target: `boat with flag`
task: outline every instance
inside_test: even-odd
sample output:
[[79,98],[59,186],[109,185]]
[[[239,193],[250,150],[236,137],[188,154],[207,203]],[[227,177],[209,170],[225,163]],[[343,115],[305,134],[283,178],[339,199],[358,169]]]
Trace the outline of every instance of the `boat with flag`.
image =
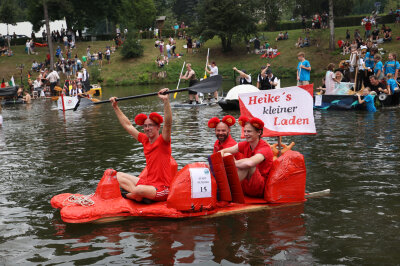
[[[294,87],[251,93],[239,94],[239,101],[241,114],[250,117],[257,117],[264,121],[263,137],[278,137],[278,143],[271,145],[274,158],[266,183],[262,197],[255,198],[244,194],[239,178],[233,155],[223,156],[219,152],[212,154],[207,162],[196,162],[188,164],[178,171],[178,165],[171,156],[171,173],[173,177],[170,185],[168,199],[163,202],[137,202],[123,197],[116,176],[116,171],[112,169],[106,170],[94,193],[89,195],[65,193],[54,196],[51,200],[52,207],[60,209],[61,219],[67,223],[101,223],[118,221],[137,217],[178,219],[187,218],[209,218],[240,213],[302,204],[308,199],[329,194],[329,189],[312,193],[306,193],[306,169],[304,156],[299,152],[293,150],[294,143],[287,146],[283,144],[280,137],[307,134],[311,135],[316,134],[313,115],[312,86],[303,86],[304,88]],[[145,167],[138,179],[147,176],[147,171]]]

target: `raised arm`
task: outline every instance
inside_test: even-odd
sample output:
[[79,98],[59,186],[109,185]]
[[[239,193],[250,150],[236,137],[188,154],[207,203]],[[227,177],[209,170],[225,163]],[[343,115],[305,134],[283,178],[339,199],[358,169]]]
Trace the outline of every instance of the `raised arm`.
[[168,142],[171,140],[172,122],[172,111],[170,105],[169,98],[169,94],[164,95],[163,93],[169,90],[168,88],[164,88],[159,91],[158,96],[163,102],[164,106],[164,124],[162,132],[162,136],[165,141]]
[[232,69],[237,72],[239,74],[245,76],[246,79],[250,78],[249,77],[249,75],[245,73],[240,70],[239,70],[235,67]]
[[138,140],[139,131],[134,127],[130,121],[123,113],[120,109],[116,100],[116,97],[111,97],[110,100],[111,102],[118,119],[120,123],[127,132],[131,135],[137,140]]

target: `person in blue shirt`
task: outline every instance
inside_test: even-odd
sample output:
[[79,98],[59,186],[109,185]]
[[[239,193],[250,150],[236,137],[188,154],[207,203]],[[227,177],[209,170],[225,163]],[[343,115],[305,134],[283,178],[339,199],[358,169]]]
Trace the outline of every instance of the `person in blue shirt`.
[[388,56],[388,61],[385,63],[384,68],[384,73],[386,77],[389,73],[393,75],[394,78],[396,81],[399,76],[398,74],[400,69],[400,64],[397,60],[396,62],[396,54],[392,53],[389,53]]
[[299,61],[297,68],[297,85],[305,85],[309,84],[310,78],[311,66],[309,62],[305,59],[305,55],[304,52],[299,52],[297,56]]
[[360,94],[357,94],[358,98],[359,105],[365,103],[368,111],[371,112],[376,112],[376,108],[374,102],[374,98],[375,96],[370,94],[370,90],[369,88],[365,88],[362,92],[362,96],[364,96],[364,98],[362,100]]
[[375,64],[374,67],[374,75],[380,80],[384,78],[383,69],[383,65],[381,61],[382,60],[382,56],[379,54],[375,54],[374,57]]
[[58,46],[56,50],[56,54],[55,54],[57,58],[58,58],[61,53],[61,50],[59,46]]
[[387,78],[388,78],[387,83],[387,88],[384,92],[387,94],[394,94],[396,90],[400,89],[399,88],[397,83],[395,79],[393,79],[393,75],[390,73],[388,73]]

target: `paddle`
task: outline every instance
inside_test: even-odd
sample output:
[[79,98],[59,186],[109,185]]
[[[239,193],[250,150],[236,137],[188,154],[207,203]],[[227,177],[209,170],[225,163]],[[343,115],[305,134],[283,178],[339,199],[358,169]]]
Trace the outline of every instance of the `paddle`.
[[[207,56],[206,61],[206,66],[205,66],[207,69],[208,65],[209,57],[209,53],[210,49],[208,48]],[[207,73],[205,70],[204,79],[207,79]]]
[[[176,90],[180,88],[179,87],[181,79],[182,74],[184,69],[185,63],[185,61],[184,61],[180,74],[178,82],[176,89]],[[177,91],[176,93],[175,91],[174,96],[173,98],[176,99],[177,95]]]
[[[222,77],[221,75],[218,75],[211,77],[201,81],[197,83],[191,87],[174,90],[165,92],[165,94],[166,94],[185,91],[191,91],[201,93],[212,93],[216,91],[221,87],[222,81]],[[120,101],[124,100],[141,98],[150,96],[154,96],[158,95],[158,92],[153,92],[155,93],[150,93],[132,96],[117,98],[116,101]],[[103,100],[105,101],[93,102],[93,104],[97,104],[108,103],[111,101],[109,100]]]

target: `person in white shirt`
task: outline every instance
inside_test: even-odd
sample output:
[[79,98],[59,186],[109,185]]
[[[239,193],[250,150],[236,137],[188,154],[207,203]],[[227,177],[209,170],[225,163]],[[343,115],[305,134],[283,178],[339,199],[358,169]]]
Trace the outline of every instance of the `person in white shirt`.
[[[210,77],[218,75],[218,68],[215,62],[216,61],[212,61],[211,65],[208,65],[205,69],[205,70],[209,75],[210,73]],[[218,100],[218,91],[216,91],[215,90],[214,95],[215,100]]]
[[50,90],[52,95],[55,95],[55,91],[54,89],[57,84],[57,83],[60,78],[56,70],[53,70],[49,75],[48,74],[46,79],[49,80],[50,84]]
[[108,47],[105,53],[106,54],[106,58],[109,65],[110,63],[110,58],[111,52],[109,47]]
[[170,58],[171,56],[171,47],[170,43],[167,43],[166,48],[167,53],[167,57]]
[[33,83],[34,91],[38,91],[39,96],[40,95],[42,90],[42,85],[41,76],[39,75]]

